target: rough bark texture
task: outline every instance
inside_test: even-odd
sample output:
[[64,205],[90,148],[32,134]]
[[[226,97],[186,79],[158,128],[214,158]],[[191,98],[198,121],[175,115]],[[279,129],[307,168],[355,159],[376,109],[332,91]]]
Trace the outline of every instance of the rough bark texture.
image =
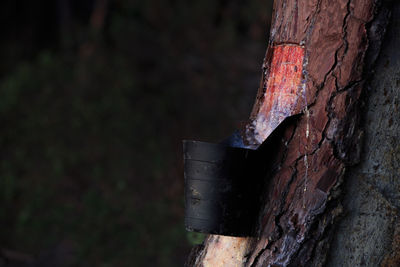
[[[338,197],[341,193],[340,188],[347,167],[359,162],[363,132],[359,130],[360,118],[360,98],[364,84],[365,65],[369,67],[374,60],[370,60],[379,50],[380,35],[373,36],[367,32],[374,26],[384,28],[388,13],[372,0],[307,0],[303,1],[289,0],[276,0],[274,6],[274,13],[270,36],[270,43],[263,67],[263,76],[252,118],[256,117],[260,110],[270,74],[271,49],[276,45],[293,44],[306,48],[303,67],[304,94],[292,110],[293,114],[304,109],[304,114],[294,128],[289,129],[285,135],[286,143],[279,170],[270,182],[270,186],[264,193],[264,198],[267,200],[260,216],[260,229],[258,238],[237,238],[218,236],[209,236],[200,250],[196,253],[197,257],[192,259],[191,264],[198,266],[320,266],[325,263],[328,249],[332,239],[333,229],[332,225],[342,210]],[[367,47],[377,50],[366,58]],[[335,244],[340,248],[341,241],[339,236]],[[389,255],[389,260],[397,256]]]
[[[391,19],[376,66],[373,79],[366,84],[364,97],[365,101],[363,120],[363,125],[365,136],[360,164],[350,169],[345,177],[343,186],[344,196],[343,204],[344,208],[344,215],[335,232],[328,262],[328,267],[345,266],[400,266],[400,140],[400,26],[400,2],[393,5]],[[377,24],[378,32],[381,27]]]

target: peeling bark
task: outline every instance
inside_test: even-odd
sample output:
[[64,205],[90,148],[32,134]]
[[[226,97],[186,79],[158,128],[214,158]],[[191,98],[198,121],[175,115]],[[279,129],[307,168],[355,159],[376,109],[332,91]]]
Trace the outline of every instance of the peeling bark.
[[296,45],[304,48],[302,80],[294,102],[282,108],[290,109],[287,114],[305,112],[294,128],[287,129],[279,170],[271,179],[269,188],[264,192],[265,204],[260,215],[258,238],[236,238],[220,236],[209,236],[191,264],[195,266],[320,266],[324,264],[332,237],[332,225],[342,210],[338,197],[341,193],[340,186],[347,168],[359,162],[363,133],[360,129],[360,98],[365,82],[366,67],[372,66],[374,53],[366,57],[368,45],[377,53],[382,35],[377,37],[369,34],[375,18],[381,17],[378,1],[370,0],[340,0],[336,1],[322,0],[275,0],[274,11],[269,44],[263,66],[263,74],[255,105],[251,117],[254,121],[265,109],[265,100],[270,93],[269,81],[275,78],[272,56],[277,45]]

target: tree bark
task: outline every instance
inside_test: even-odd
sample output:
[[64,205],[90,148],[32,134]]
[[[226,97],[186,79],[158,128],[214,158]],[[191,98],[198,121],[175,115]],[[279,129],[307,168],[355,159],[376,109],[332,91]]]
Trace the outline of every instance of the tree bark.
[[[345,177],[343,186],[344,196],[343,202],[344,212],[335,232],[328,260],[328,267],[345,266],[400,266],[400,140],[400,34],[400,3],[395,3],[391,9],[392,13],[386,34],[382,44],[382,50],[377,60],[373,78],[367,82],[363,99],[365,103],[363,115],[363,128],[365,132],[365,136],[360,164],[350,169]],[[382,28],[378,23],[375,28],[379,32]]]
[[[272,178],[264,192],[265,204],[260,214],[258,238],[240,238],[210,235],[200,247],[195,248],[188,262],[190,266],[319,266],[325,264],[333,235],[334,225],[343,209],[340,200],[343,180],[375,167],[368,163],[368,168],[350,172],[346,177],[346,170],[360,161],[361,141],[364,133],[359,128],[362,117],[360,106],[366,77],[377,56],[389,16],[389,10],[378,0],[303,0],[275,0],[269,44],[263,66],[263,73],[256,101],[248,128],[248,138],[257,143],[270,133],[286,115],[304,112],[296,126],[288,129],[283,138],[285,142],[279,168]],[[348,232],[354,229],[344,224],[336,237],[330,259],[332,266],[355,266],[340,259],[344,242],[353,249],[359,245],[350,240]],[[359,204],[364,198],[355,199],[356,203],[351,205],[356,188],[353,182],[347,182],[348,189],[353,194],[347,196],[346,207]],[[392,186],[390,182],[376,185],[371,172],[366,180],[378,193],[386,190],[381,186]],[[393,261],[399,258],[395,250],[399,246],[393,243],[393,251],[386,256],[385,261]],[[398,144],[393,152],[392,163],[398,158]],[[399,237],[399,229],[390,224]],[[358,248],[359,253],[354,258],[366,251]],[[376,207],[368,204],[365,209]],[[383,163],[378,168],[386,169]]]

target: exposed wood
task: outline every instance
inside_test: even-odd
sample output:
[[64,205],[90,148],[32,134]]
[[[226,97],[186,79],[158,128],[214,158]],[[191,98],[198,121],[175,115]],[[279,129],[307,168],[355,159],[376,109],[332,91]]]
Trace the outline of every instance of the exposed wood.
[[[303,1],[289,0],[275,0],[274,11],[269,44],[263,66],[263,76],[251,118],[254,124],[259,116],[268,112],[276,112],[261,124],[271,126],[258,128],[267,132],[277,125],[270,120],[280,120],[280,116],[305,111],[294,130],[290,128],[285,136],[287,145],[281,159],[280,169],[272,179],[269,188],[264,194],[266,201],[260,217],[260,230],[258,238],[236,238],[220,236],[209,236],[191,263],[196,266],[305,266],[322,265],[325,260],[331,236],[331,225],[342,209],[336,198],[339,194],[339,188],[347,166],[353,165],[359,161],[361,132],[359,128],[360,113],[359,102],[364,83],[363,77],[366,53],[369,41],[367,32],[379,7],[376,0],[307,0]],[[275,109],[265,108],[267,99],[279,97],[273,94],[271,81],[277,79],[277,73],[272,70],[281,68],[273,59],[277,46],[294,46],[304,48],[304,58],[302,62],[302,78],[295,92],[286,98],[290,102],[278,101],[280,108]],[[250,131],[255,135],[258,131]]]

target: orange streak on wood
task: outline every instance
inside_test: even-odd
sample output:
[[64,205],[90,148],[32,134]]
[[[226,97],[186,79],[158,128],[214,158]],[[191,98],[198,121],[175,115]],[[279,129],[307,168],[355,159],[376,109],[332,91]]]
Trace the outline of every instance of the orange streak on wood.
[[269,78],[267,82],[266,90],[263,103],[259,112],[266,116],[270,115],[274,115],[273,112],[278,109],[282,112],[292,113],[291,109],[297,101],[301,88],[301,82],[303,66],[304,48],[296,45],[280,45],[273,47],[273,53]]
[[[302,81],[303,73],[304,47],[293,44],[285,44],[272,47],[273,52],[268,76],[264,83],[266,89],[259,109],[253,125],[254,131],[254,138],[260,145],[268,136],[285,118],[298,112],[297,107],[306,105],[306,101],[302,95],[304,95],[302,88],[304,81]],[[303,101],[303,105],[299,105],[298,101]]]

